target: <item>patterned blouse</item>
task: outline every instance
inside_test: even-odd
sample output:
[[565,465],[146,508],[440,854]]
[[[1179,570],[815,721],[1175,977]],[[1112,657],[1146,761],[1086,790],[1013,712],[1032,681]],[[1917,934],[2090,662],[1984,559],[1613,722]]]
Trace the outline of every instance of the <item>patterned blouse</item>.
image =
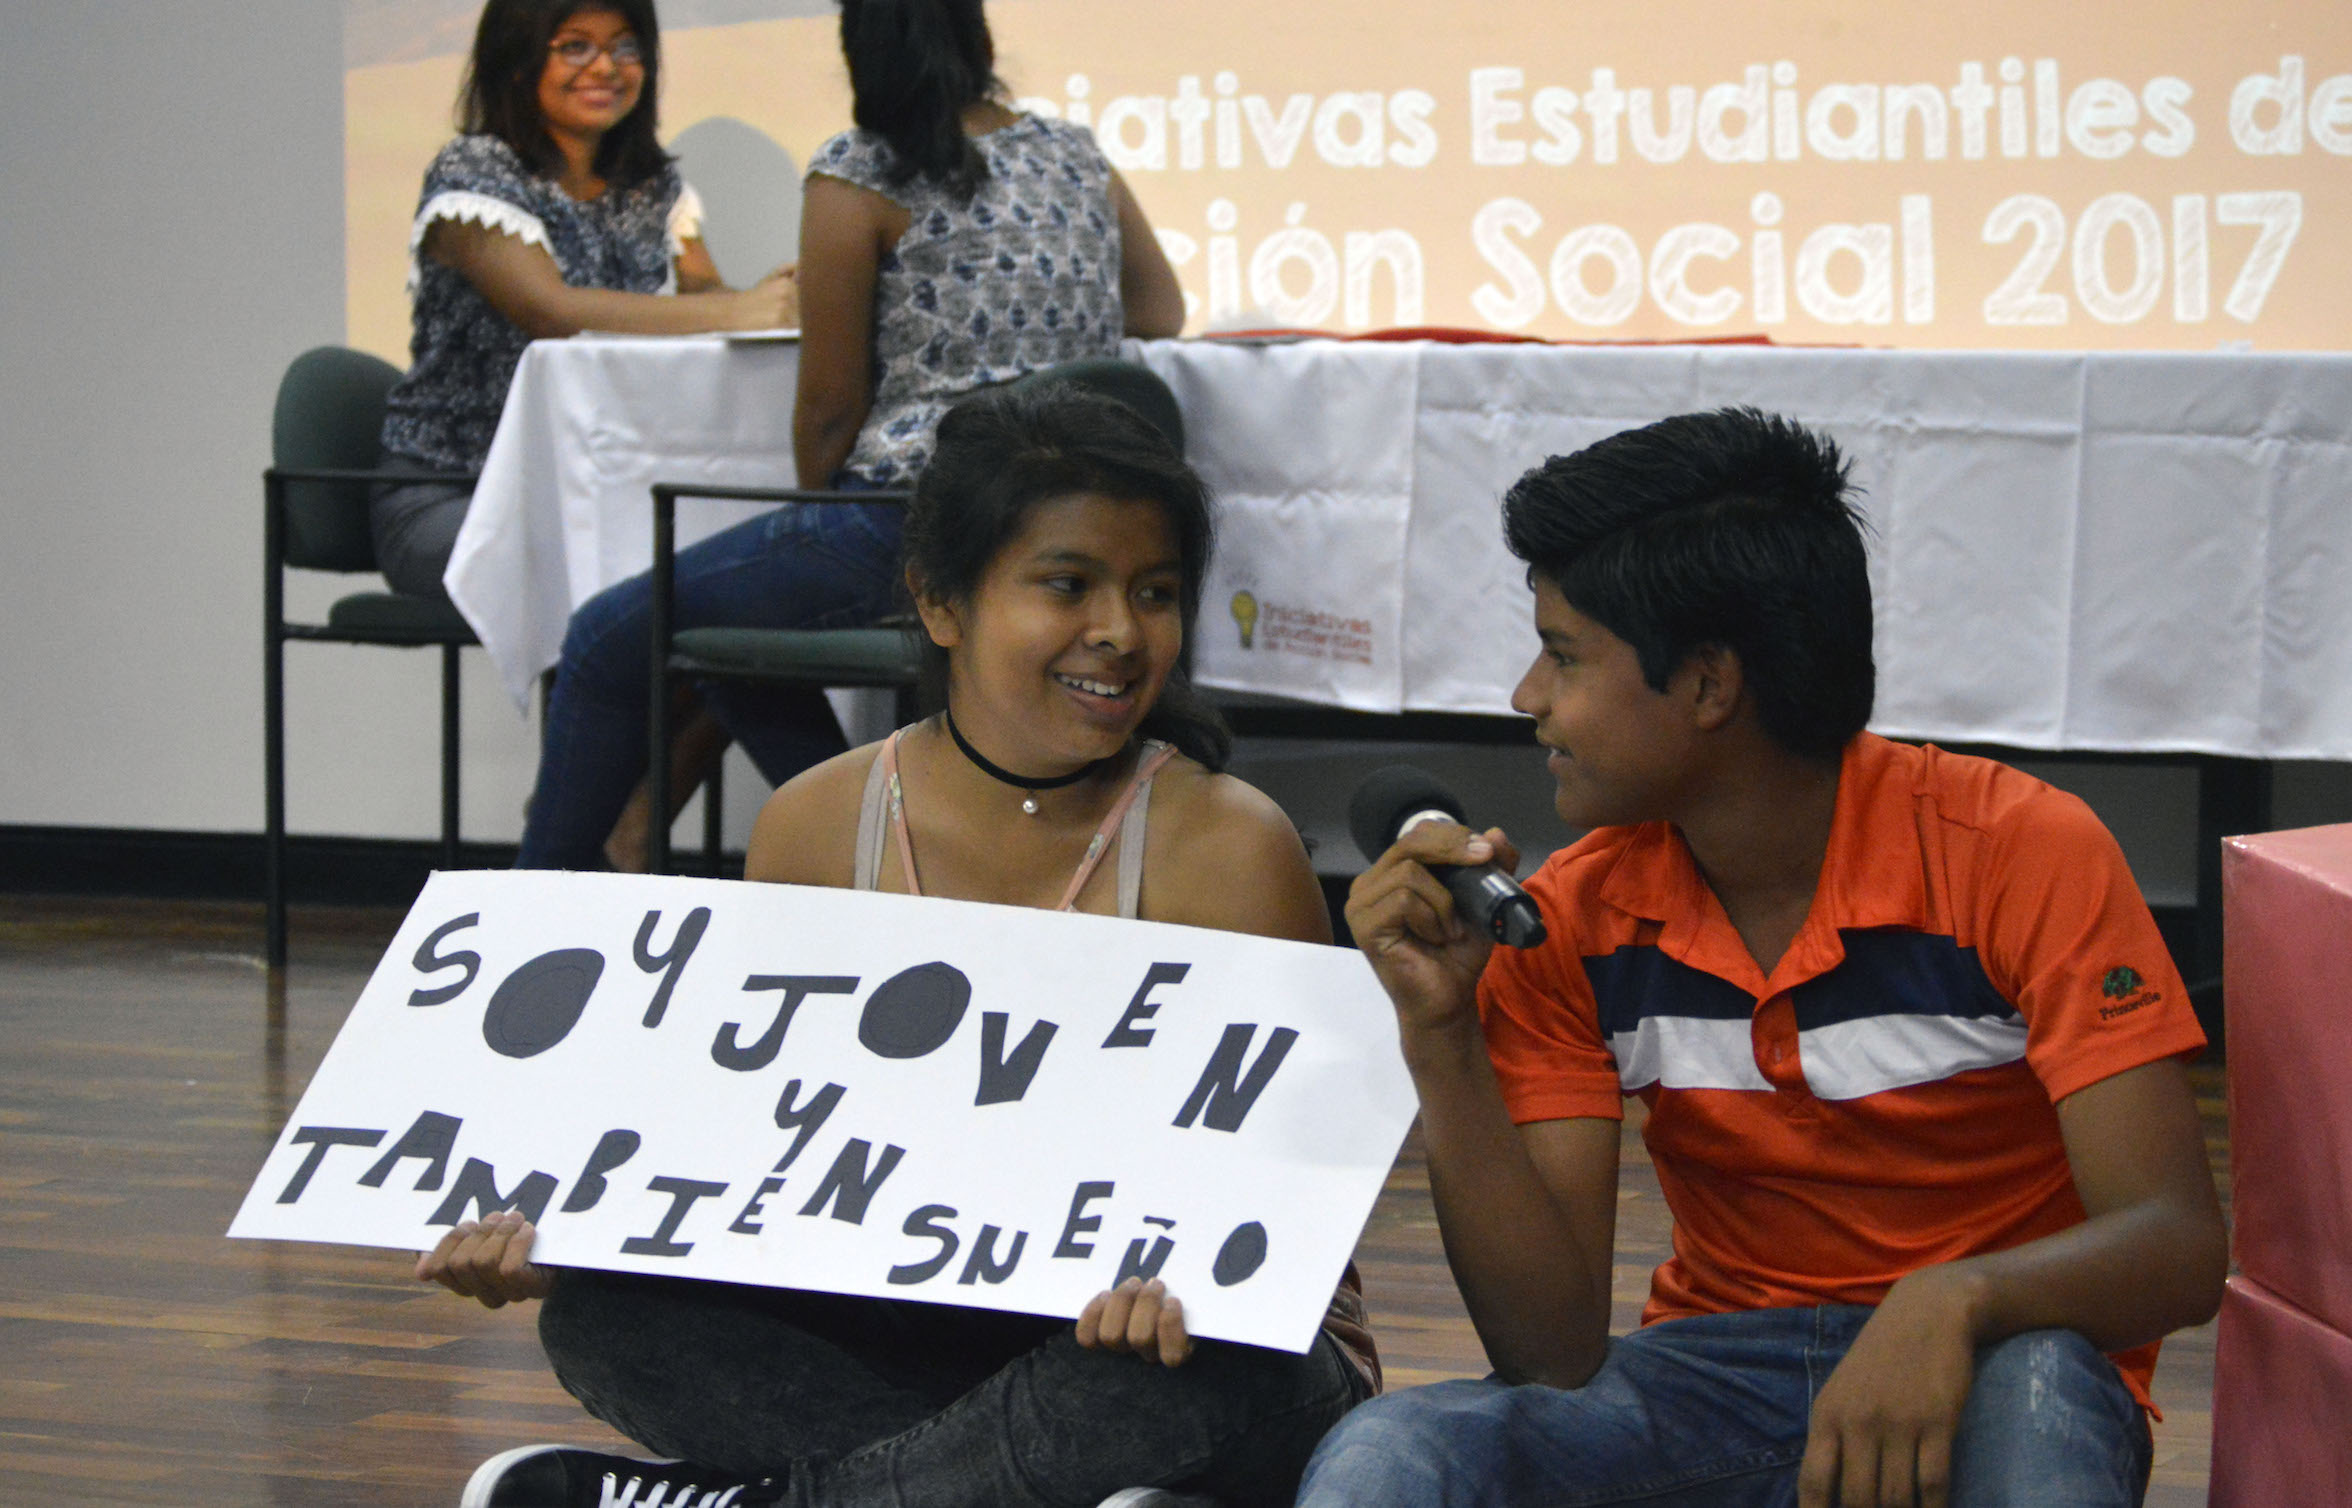
[[927,462],[937,421],[954,399],[974,389],[1073,359],[1116,355],[1123,330],[1120,235],[1107,162],[1085,128],[1054,120],[1026,117],[974,139],[989,172],[968,203],[925,178],[891,186],[886,176],[894,155],[883,139],[859,129],[836,135],[821,147],[807,170],[877,192],[911,213],[909,228],[879,265],[875,292],[874,399],[845,470],[873,485],[905,485]]
[[443,148],[427,171],[411,233],[409,287],[413,303],[412,367],[390,394],[382,441],[387,451],[441,468],[475,469],[486,455],[520,356],[530,337],[498,313],[463,274],[421,254],[426,231],[438,220],[472,222],[546,249],[569,285],[652,294],[675,291],[675,261],[684,241],[699,235],[703,207],[673,166],[629,189],[611,189],[593,201],[575,201],[550,179],[534,173],[502,139],[469,134]]

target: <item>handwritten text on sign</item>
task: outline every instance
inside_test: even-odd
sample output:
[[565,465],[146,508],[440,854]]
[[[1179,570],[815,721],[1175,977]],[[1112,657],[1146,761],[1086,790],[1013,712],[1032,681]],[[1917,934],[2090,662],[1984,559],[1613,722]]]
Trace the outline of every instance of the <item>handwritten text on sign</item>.
[[544,1261],[1066,1315],[1128,1274],[1159,1275],[1183,1298],[1195,1334],[1305,1349],[1413,1113],[1389,1004],[1355,953],[1195,929],[933,899],[678,878],[516,872],[440,874],[428,884],[281,1135],[229,1234],[422,1249],[453,1223],[511,1205],[535,1220]]

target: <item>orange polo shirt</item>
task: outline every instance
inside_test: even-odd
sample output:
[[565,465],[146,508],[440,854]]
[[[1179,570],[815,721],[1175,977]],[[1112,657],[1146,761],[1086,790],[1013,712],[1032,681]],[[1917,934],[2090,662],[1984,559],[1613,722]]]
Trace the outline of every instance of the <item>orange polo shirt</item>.
[[[1920,1267],[2019,1245],[2083,1221],[2054,1107],[2065,1096],[2118,1072],[2204,1047],[2183,986],[2114,839],[2080,801],[2003,764],[1861,735],[1845,751],[1824,868],[1805,924],[1767,979],[1667,823],[1600,829],[1553,857],[1528,882],[1551,936],[1540,949],[1496,951],[1479,988],[1488,1046],[1514,1121],[1622,1116],[1621,1096],[1640,1095],[1650,1108],[1644,1136],[1674,1220],[1673,1255],[1656,1270],[1643,1321],[1754,1308],[1878,1302],[1897,1279]],[[2153,1344],[2113,1358],[2144,1406],[2158,1348]]]

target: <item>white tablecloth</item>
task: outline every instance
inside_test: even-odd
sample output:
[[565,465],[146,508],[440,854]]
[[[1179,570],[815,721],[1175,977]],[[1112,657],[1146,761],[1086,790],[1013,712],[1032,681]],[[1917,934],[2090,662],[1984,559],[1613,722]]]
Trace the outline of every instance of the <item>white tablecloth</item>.
[[[1600,348],[1312,343],[1258,348],[1155,342],[1141,356],[1174,387],[1194,436],[1195,461],[1223,499],[1222,535],[1199,646],[1204,681],[1374,709],[1498,711],[1534,649],[1521,566],[1501,548],[1496,500],[1513,478],[1540,459],[1674,412],[1750,403],[1825,428],[1848,450],[1873,525],[1879,691],[1874,727],[1890,734],[2037,748],[2193,752],[2296,758],[2352,758],[2352,357],[2333,355],[1928,352],[1707,347]],[[1246,592],[1255,611],[1248,648],[1233,603]]]
[[[555,664],[572,609],[606,586],[650,569],[652,482],[662,481],[754,486],[794,486],[790,431],[799,355],[797,340],[592,336],[533,343],[525,349],[444,580],[452,599],[476,629],[510,695],[526,703],[540,673]],[[682,547],[771,505],[687,499],[679,503],[678,542]]]
[[[1726,347],[1600,348],[1313,342],[1271,346],[1152,341],[1132,350],[1172,384],[1186,413],[1194,460],[1222,499],[1220,554],[1206,595],[1198,653],[1204,682],[1369,710],[1500,711],[1533,646],[1522,568],[1501,548],[1495,501],[1516,474],[1542,458],[1673,412],[1747,402],[1823,427],[1850,451],[1875,531],[1880,731],[2020,746],[2352,759],[2352,357],[2331,355],[1955,353]],[[702,339],[597,338],[535,344],[526,355],[451,568],[450,585],[518,697],[554,658],[571,605],[647,563],[652,479],[787,483],[794,349]],[[741,514],[712,505],[693,526],[701,533]]]

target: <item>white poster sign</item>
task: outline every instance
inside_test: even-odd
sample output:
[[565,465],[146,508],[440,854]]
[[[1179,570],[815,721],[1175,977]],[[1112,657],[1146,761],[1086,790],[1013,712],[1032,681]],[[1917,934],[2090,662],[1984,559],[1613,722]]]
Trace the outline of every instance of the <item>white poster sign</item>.
[[1197,1335],[1305,1350],[1415,1111],[1389,1002],[1357,953],[1170,925],[935,899],[684,878],[505,872],[438,874],[427,885],[280,1136],[228,1234],[423,1250],[455,1222],[511,1205],[530,1214],[546,1262],[1066,1315],[1132,1272],[1165,1279]]

